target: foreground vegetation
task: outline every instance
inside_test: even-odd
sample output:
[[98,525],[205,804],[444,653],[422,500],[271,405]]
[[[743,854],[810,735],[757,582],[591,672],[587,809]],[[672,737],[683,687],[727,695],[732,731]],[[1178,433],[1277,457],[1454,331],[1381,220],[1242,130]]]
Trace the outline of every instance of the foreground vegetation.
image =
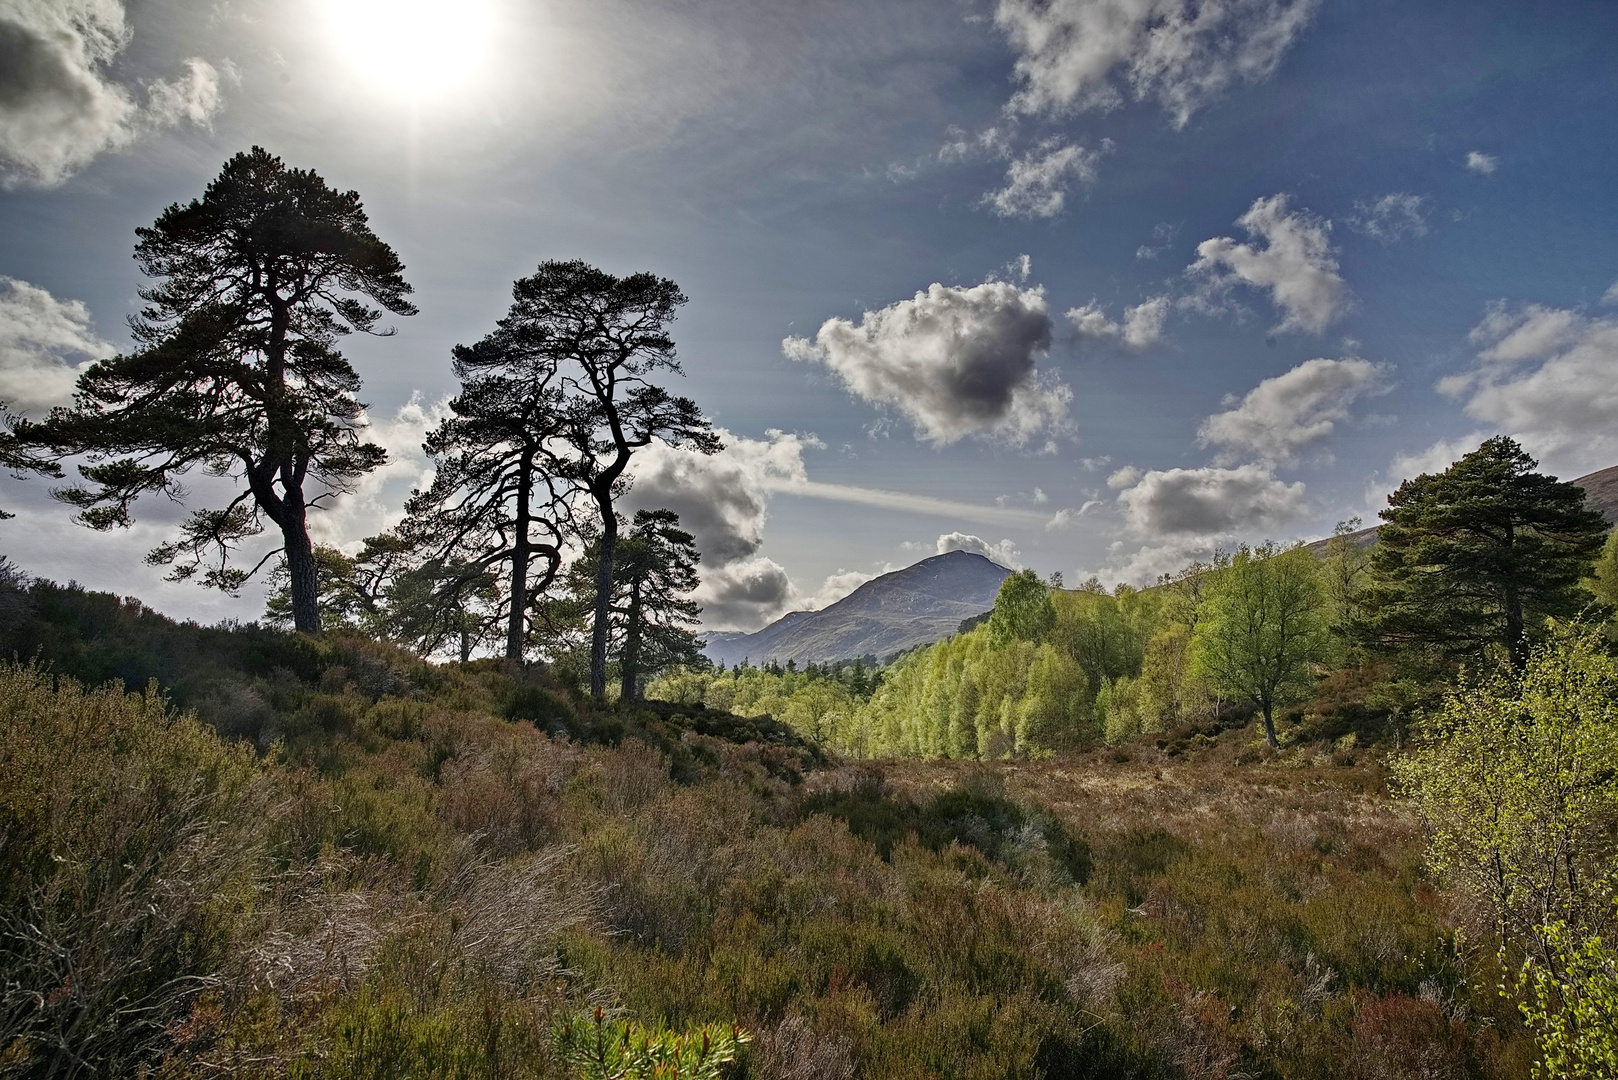
[[[114,1075],[145,1068],[165,1076],[448,1077],[573,1076],[552,1030],[598,1006],[627,1025],[737,1025],[749,1036],[731,1073],[751,1077],[1527,1076],[1537,1051],[1514,1006],[1494,992],[1502,977],[1492,939],[1458,935],[1455,902],[1423,868],[1420,824],[1385,796],[1382,752],[1349,745],[1340,718],[1281,724],[1287,746],[1270,752],[1257,726],[1190,728],[1043,761],[836,763],[783,727],[689,704],[599,708],[566,688],[486,662],[438,667],[360,638],[177,626],[127,601],[36,583],[5,595],[49,670],[11,665],[0,678],[5,993],[0,1066],[13,1075]],[[141,668],[160,656],[184,656],[183,697],[214,723],[192,719],[152,692],[84,689],[66,673]],[[250,746],[216,726],[251,712]]]

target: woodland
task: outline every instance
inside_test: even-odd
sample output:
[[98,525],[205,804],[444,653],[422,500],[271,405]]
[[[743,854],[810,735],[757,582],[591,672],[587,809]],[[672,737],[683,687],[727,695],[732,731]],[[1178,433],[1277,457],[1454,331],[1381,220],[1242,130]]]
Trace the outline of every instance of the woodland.
[[0,435],[6,467],[75,481],[57,492],[92,529],[127,527],[142,495],[181,497],[188,472],[222,495],[147,557],[179,579],[235,591],[263,572],[275,588],[263,621],[207,627],[173,621],[136,600],[34,578],[0,557],[0,1075],[25,1077],[573,1077],[944,1078],[1189,1077],[1498,1078],[1618,1076],[1618,660],[1618,535],[1584,497],[1503,436],[1391,493],[1373,544],[1346,521],[1323,551],[1246,545],[1138,588],[1009,576],[992,610],[944,640],[889,660],[715,668],[700,655],[694,541],[668,510],[619,516],[632,455],[655,442],[712,454],[720,445],[698,405],[663,385],[681,372],[668,326],[684,297],[669,280],[552,261],[515,284],[509,315],[452,361],[463,390],[425,446],[438,468],[397,527],[349,552],[314,545],[307,515],[383,460],[360,426],[359,379],[336,345],[413,311],[400,260],[369,228],[359,199],[256,149],[232,159],[200,200],[171,207],[138,236],[137,261],[154,281],[133,324],[138,350],[89,367],[73,404]]

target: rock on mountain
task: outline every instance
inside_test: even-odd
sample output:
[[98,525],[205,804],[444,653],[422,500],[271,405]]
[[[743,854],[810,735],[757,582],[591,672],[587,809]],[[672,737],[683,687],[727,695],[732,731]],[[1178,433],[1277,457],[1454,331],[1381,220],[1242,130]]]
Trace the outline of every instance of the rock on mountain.
[[756,664],[794,660],[801,664],[874,655],[880,658],[947,637],[958,629],[960,622],[991,609],[1002,582],[1013,572],[976,553],[955,551],[925,559],[907,568],[872,579],[842,599],[816,612],[791,612],[758,632],[745,634],[709,633],[706,653],[712,660],[732,666],[745,658]]

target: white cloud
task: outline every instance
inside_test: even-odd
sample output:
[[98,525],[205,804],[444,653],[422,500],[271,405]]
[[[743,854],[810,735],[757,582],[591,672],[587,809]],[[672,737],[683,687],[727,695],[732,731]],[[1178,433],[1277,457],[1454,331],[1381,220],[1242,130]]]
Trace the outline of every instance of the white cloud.
[[1355,201],[1355,213],[1348,220],[1351,227],[1385,244],[1395,243],[1407,236],[1421,237],[1427,233],[1423,196],[1405,193],[1389,193],[1369,202]]
[[1135,486],[1145,474],[1145,471],[1135,466],[1129,465],[1120,468],[1109,475],[1107,479],[1107,486],[1114,490],[1121,490]]
[[1440,440],[1424,450],[1396,455],[1389,467],[1385,485],[1376,485],[1379,489],[1384,486],[1391,489],[1406,481],[1420,475],[1442,472],[1461,457],[1477,448],[1491,435],[1487,432],[1477,431],[1456,438]]
[[1477,151],[1470,151],[1467,155],[1465,162],[1465,167],[1470,170],[1485,175],[1493,174],[1497,169],[1499,162],[1498,157]]
[[1110,109],[1122,104],[1127,93],[1137,101],[1154,100],[1168,112],[1175,127],[1184,127],[1194,112],[1238,81],[1254,83],[1268,77],[1314,14],[1315,0],[998,0],[994,19],[1018,53],[1015,71],[1021,87],[1008,105],[1009,112],[1060,113],[1078,109]]
[[[117,350],[95,334],[88,309],[80,300],[59,301],[41,287],[9,277],[0,277],[0,399],[17,412],[36,413],[70,401],[76,380],[85,367],[99,359],[108,358]],[[66,359],[69,355],[88,358],[72,367]]]
[[702,623],[705,629],[752,631],[770,623],[792,609],[798,594],[785,569],[773,560],[761,555],[724,566],[703,568],[701,583],[691,596],[702,606]]
[[1330,223],[1304,211],[1289,212],[1287,194],[1258,199],[1238,221],[1254,241],[1263,240],[1263,247],[1224,238],[1205,239],[1197,248],[1198,260],[1188,268],[1188,274],[1204,279],[1196,295],[1188,299],[1192,306],[1211,311],[1220,310],[1225,293],[1238,283],[1270,291],[1272,301],[1285,315],[1274,332],[1302,331],[1319,334],[1349,310],[1349,293],[1329,241]]
[[1058,510],[1044,526],[1046,531],[1056,531],[1063,530],[1072,526],[1083,516],[1092,510],[1104,505],[1099,499],[1089,499],[1077,508],[1069,507]]
[[860,571],[840,570],[826,578],[818,589],[811,593],[800,595],[793,605],[796,610],[819,610],[844,598],[860,586],[879,575]]
[[1032,151],[1009,163],[1004,187],[984,196],[983,202],[1000,217],[1047,218],[1057,215],[1064,208],[1067,191],[1071,182],[1093,183],[1096,178],[1096,164],[1112,147],[1110,140],[1104,140],[1099,150],[1090,151],[1076,144],[1065,144],[1058,138],[1049,138],[1037,144]]
[[633,485],[622,501],[626,515],[641,509],[669,509],[679,514],[682,528],[692,533],[706,568],[724,566],[756,555],[763,542],[770,492],[784,486],[807,481],[803,449],[821,445],[814,437],[770,430],[764,440],[744,438],[719,430],[725,449],[711,456],[654,443],[636,455],[631,468]]
[[1618,281],[1616,281],[1606,290],[1601,299],[1601,303],[1609,305],[1618,305]]
[[211,64],[197,56],[186,60],[186,74],[176,81],[155,80],[148,86],[148,115],[154,123],[165,126],[177,125],[183,121],[211,131],[213,119],[223,104],[219,73]]
[[1111,345],[1127,351],[1138,352],[1159,344],[1163,340],[1165,325],[1172,306],[1169,296],[1163,295],[1148,299],[1140,304],[1126,308],[1121,322],[1112,321],[1105,308],[1099,301],[1093,299],[1089,304],[1069,310],[1065,315],[1081,339]]
[[1349,408],[1359,397],[1387,390],[1388,367],[1357,358],[1335,359],[1315,358],[1282,374],[1262,381],[1232,409],[1209,416],[1198,429],[1198,444],[1224,447],[1224,464],[1236,457],[1250,455],[1271,463],[1291,464],[1301,451],[1331,434],[1337,423],[1348,418]]
[[826,320],[813,339],[790,337],[783,341],[783,351],[791,359],[826,364],[853,394],[873,404],[893,407],[911,420],[921,437],[941,447],[970,435],[1024,446],[1035,435],[1069,431],[1068,407],[1073,393],[1060,380],[1036,370],[1035,357],[1050,346],[1052,324],[1042,288],[1025,288],[993,279],[971,288],[935,284],[911,298],[863,315],[858,325],[840,317]]
[[1136,260],[1147,260],[1154,259],[1171,245],[1178,231],[1176,226],[1169,222],[1162,222],[1154,227],[1152,235],[1152,242],[1138,247],[1136,253]]
[[1288,484],[1277,478],[1269,465],[1248,464],[1233,468],[1208,467],[1144,472],[1117,496],[1126,524],[1136,535],[1153,538],[1184,537],[1212,538],[1238,535],[1281,525],[1297,518],[1307,509],[1302,482]]
[[146,131],[185,120],[207,127],[221,104],[218,72],[202,58],[188,59],[186,73],[175,81],[155,80],[147,88],[147,106],[138,105],[129,89],[107,77],[107,69],[131,40],[121,0],[8,0],[0,9],[0,148],[9,179],[29,179],[44,185],[56,185],[103,152],[125,148]]
[[430,486],[434,470],[421,445],[429,431],[451,416],[447,398],[425,405],[417,392],[410,399],[389,417],[364,417],[368,426],[362,437],[387,451],[386,463],[357,480],[352,491],[324,505],[322,511],[309,516],[309,531],[316,542],[357,552],[363,540],[393,527],[402,520],[404,503],[411,489]]
[[954,551],[965,551],[983,556],[1000,565],[1013,569],[1019,569],[1023,566],[1021,554],[1010,539],[1005,539],[993,544],[977,536],[957,531],[939,535],[936,544],[936,554],[944,554]]
[[1491,306],[1470,339],[1481,348],[1474,371],[1440,380],[1440,391],[1465,399],[1465,413],[1513,436],[1556,472],[1607,467],[1618,458],[1618,317],[1590,318],[1577,312],[1531,304],[1513,310],[1498,304]]

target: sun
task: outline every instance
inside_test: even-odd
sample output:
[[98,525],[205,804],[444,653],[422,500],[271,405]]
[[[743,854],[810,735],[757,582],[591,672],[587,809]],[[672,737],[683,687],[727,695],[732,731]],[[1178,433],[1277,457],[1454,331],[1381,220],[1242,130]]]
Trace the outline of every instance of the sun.
[[472,84],[486,66],[493,44],[495,27],[493,0],[317,0],[326,20],[334,45],[358,74],[378,90],[395,97],[422,102]]

